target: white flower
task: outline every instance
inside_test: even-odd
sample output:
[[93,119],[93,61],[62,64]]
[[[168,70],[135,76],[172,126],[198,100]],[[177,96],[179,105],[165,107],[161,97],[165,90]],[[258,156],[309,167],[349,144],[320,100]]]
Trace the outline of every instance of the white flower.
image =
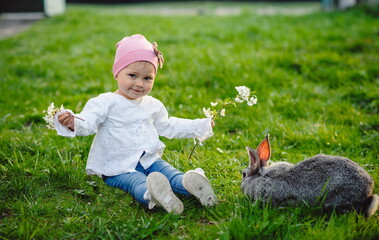
[[244,86],[238,86],[240,87],[236,87],[234,88],[238,91],[238,95],[237,97],[242,99],[246,101],[248,101],[248,99],[250,96],[250,91],[251,93],[250,89]]
[[46,125],[47,128],[52,130],[56,129],[54,127],[54,122],[53,118],[50,118],[45,116],[45,117],[42,118],[46,121],[47,124]]
[[[238,105],[235,103],[242,103],[246,101],[248,106],[252,106],[256,104],[257,102],[257,97],[254,95],[250,95],[252,94],[251,89],[245,86],[239,86],[234,88],[238,91],[238,95],[234,98],[234,102],[231,98],[228,98],[224,100],[217,100],[214,102],[210,102],[211,106],[211,108],[207,108],[203,107],[203,112],[207,118],[216,119],[219,115],[223,117],[225,116],[226,111],[226,107],[229,105],[236,107]],[[189,159],[190,159],[197,145],[201,143],[200,139],[199,141],[195,141],[195,144],[188,158]],[[217,148],[217,150],[221,153],[223,153],[222,149]]]
[[257,102],[257,97],[254,95],[250,96],[251,92],[251,91],[248,87],[242,86],[238,86],[240,87],[236,87],[236,89],[238,92],[238,94],[235,100],[238,103],[242,103],[245,101],[246,101],[248,106],[252,106],[256,104]]
[[207,108],[207,110],[204,106],[203,111],[203,112],[207,118],[213,118],[213,114],[210,108]]
[[251,97],[249,101],[247,103],[248,106],[252,106],[256,104],[257,104],[257,100],[256,96],[252,96],[254,97]]
[[241,99],[238,97],[236,97],[235,100],[237,103],[243,103],[243,99]]
[[223,100],[219,100],[210,103],[212,107],[210,108],[203,108],[203,111],[206,117],[211,118],[213,119],[218,117],[218,115],[225,116],[226,107],[229,105],[233,105],[236,106],[236,103],[242,103],[246,101],[246,102],[248,106],[252,106],[256,104],[257,102],[257,98],[255,95],[251,95],[251,89],[245,86],[239,86],[234,88],[238,91],[238,95],[234,98],[234,103],[232,100],[228,99]]
[[47,113],[43,118],[46,122],[47,123],[46,127],[53,130],[55,129],[54,120],[54,116],[55,118],[56,113],[63,111],[64,109],[63,105],[62,104],[60,108],[55,108],[53,101],[48,107],[48,109],[43,111],[45,113]]

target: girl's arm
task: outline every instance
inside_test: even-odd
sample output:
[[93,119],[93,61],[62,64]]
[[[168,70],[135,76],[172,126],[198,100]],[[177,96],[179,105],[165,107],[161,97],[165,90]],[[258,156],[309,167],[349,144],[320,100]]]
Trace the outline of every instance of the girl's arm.
[[162,105],[158,114],[154,121],[154,124],[160,136],[163,136],[169,138],[198,138],[201,142],[210,137],[213,136],[212,125],[214,124],[210,118],[196,119],[190,120],[192,119],[187,119],[172,117],[168,117],[168,113],[166,108]]
[[85,136],[93,134],[97,132],[98,127],[105,119],[107,114],[108,106],[108,102],[103,97],[99,96],[100,97],[93,98],[88,101],[80,114],[75,115],[71,110],[66,110],[63,112],[57,114],[54,119],[55,125],[58,135],[69,137],[81,136]]

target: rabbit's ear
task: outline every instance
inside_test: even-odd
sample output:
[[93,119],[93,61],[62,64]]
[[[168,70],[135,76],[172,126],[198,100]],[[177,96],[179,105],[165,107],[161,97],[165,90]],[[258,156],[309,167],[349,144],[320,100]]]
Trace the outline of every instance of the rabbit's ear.
[[262,167],[265,166],[267,166],[267,162],[270,158],[271,154],[271,151],[269,139],[269,133],[265,138],[259,145],[257,148],[257,150]]
[[251,147],[246,147],[249,157],[250,162],[249,167],[248,176],[250,176],[254,174],[259,171],[260,163],[260,161],[256,150],[249,148]]

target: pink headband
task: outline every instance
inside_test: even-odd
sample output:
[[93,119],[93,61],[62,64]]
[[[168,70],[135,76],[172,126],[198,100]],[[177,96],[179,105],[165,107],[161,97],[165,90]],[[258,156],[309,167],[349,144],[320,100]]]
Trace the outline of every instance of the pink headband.
[[129,37],[124,38],[116,44],[117,49],[113,66],[113,74],[115,78],[120,71],[132,63],[138,61],[144,61],[149,62],[154,65],[156,72],[159,64],[161,69],[164,61],[162,53],[157,50],[157,45],[155,42],[152,44],[148,41],[146,39],[143,35],[137,34]]

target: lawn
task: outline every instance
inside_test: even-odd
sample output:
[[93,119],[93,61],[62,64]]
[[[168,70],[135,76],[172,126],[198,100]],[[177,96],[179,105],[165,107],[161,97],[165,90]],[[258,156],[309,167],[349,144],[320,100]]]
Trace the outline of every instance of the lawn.
[[[295,163],[319,153],[349,157],[366,169],[378,184],[374,192],[379,194],[379,9],[361,7],[339,12],[316,12],[304,15],[261,15],[255,10],[257,5],[244,3],[242,12],[230,15],[212,14],[213,4],[197,14],[168,15],[136,14],[128,15],[129,6],[101,6],[69,5],[65,14],[39,21],[29,29],[15,36],[0,40],[0,239],[379,239],[379,213],[368,219],[354,212],[342,215],[322,213],[319,208],[296,207],[278,208],[250,201],[240,190],[241,172],[248,164],[245,146],[255,147],[269,132],[271,136],[272,160]],[[85,175],[85,163],[93,137],[63,138],[45,127],[43,110],[52,102],[79,112],[90,98],[104,92],[115,91],[116,85],[111,72],[116,44],[122,37],[141,32],[151,41],[156,41],[166,60],[164,68],[159,72],[151,95],[161,100],[172,116],[188,118],[203,118],[202,107],[209,107],[211,101],[236,96],[235,86],[247,86],[256,91],[259,103],[251,108],[245,105],[227,110],[226,117],[217,120],[213,137],[197,147],[192,158],[187,160],[194,143],[192,139],[162,139],[167,147],[163,158],[184,172],[199,167],[205,170],[221,203],[213,208],[203,208],[195,199],[182,199],[186,209],[180,217],[160,211],[146,211],[122,191],[107,187],[100,178]],[[156,8],[155,4],[141,7]],[[195,7],[183,4],[184,8]]]

